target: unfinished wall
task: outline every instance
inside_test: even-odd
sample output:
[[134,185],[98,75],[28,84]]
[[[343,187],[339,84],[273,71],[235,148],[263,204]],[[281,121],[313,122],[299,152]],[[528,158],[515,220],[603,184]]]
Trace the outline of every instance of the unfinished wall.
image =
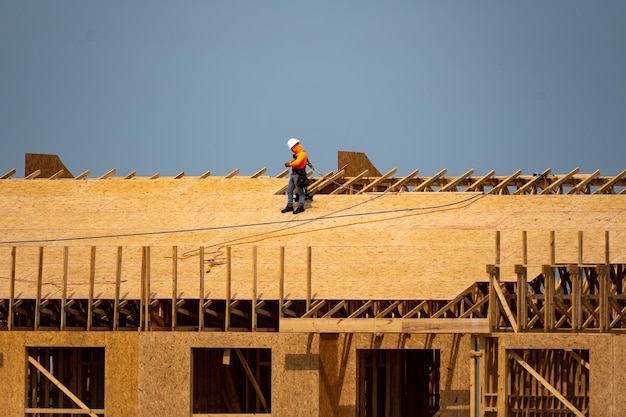
[[511,334],[499,338],[500,349],[589,349],[589,362],[590,366],[589,377],[590,382],[589,391],[589,415],[596,417],[626,416],[626,400],[623,395],[623,388],[626,384],[626,375],[621,364],[626,353],[626,335],[604,334],[599,335],[579,334]]
[[138,401],[140,417],[149,417],[157,415],[165,415],[173,417],[187,417],[191,415],[192,400],[191,395],[191,353],[193,348],[272,348],[272,382],[271,417],[311,417],[320,415],[318,404],[318,389],[319,336],[300,334],[256,333],[178,332],[174,333],[156,332],[146,332],[139,335],[139,367],[138,376],[140,389]]
[[351,417],[357,415],[358,406],[357,401],[357,349],[425,349],[440,350],[441,357],[440,372],[440,417],[469,415],[470,395],[470,360],[471,338],[467,335],[409,335],[387,334],[378,336],[366,334],[338,334],[336,335],[322,335],[320,342],[320,416]]
[[96,346],[105,348],[105,408],[107,417],[124,417],[137,415],[137,393],[138,389],[137,380],[137,333],[111,332],[28,332],[13,331],[0,333],[0,354],[2,358],[0,365],[0,408],[6,416],[13,416],[24,415],[25,397],[25,377],[28,360],[26,353],[27,347],[83,347]]

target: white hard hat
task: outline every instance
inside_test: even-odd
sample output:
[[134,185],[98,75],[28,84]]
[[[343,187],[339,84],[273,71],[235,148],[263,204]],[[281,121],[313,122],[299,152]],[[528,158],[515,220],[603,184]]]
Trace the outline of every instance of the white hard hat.
[[289,149],[292,149],[295,145],[299,143],[299,140],[294,138],[292,138],[288,140],[287,144]]

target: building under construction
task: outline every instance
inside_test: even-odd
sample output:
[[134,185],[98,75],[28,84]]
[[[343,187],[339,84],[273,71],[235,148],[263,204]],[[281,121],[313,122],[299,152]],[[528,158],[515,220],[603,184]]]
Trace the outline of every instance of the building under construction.
[[337,171],[325,174],[311,170],[309,190],[315,195],[301,215],[283,214],[288,171],[269,176],[264,168],[247,177],[236,169],[227,175],[137,177],[134,173],[72,174],[55,155],[26,154],[24,178],[15,178],[15,169],[0,176],[0,408],[6,416],[198,417],[259,415],[289,417],[624,416],[626,376],[620,365],[626,353],[626,169],[615,177],[573,170],[568,173],[467,173],[452,177],[444,170],[428,177],[417,171],[399,177],[394,169],[381,174],[363,153],[339,152]]

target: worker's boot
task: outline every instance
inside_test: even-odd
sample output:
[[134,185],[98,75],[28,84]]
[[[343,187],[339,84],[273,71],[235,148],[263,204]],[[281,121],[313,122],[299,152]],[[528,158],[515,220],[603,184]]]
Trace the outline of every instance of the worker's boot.
[[291,212],[294,211],[292,206],[287,205],[284,209],[281,210],[281,213]]
[[293,214],[297,214],[301,213],[305,211],[304,207],[299,205],[293,212]]

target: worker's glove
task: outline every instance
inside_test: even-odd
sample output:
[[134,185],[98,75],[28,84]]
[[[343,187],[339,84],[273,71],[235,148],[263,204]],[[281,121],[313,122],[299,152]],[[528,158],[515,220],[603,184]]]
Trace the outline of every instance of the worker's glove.
[[287,167],[291,166],[290,165],[290,162],[285,162],[284,166]]

